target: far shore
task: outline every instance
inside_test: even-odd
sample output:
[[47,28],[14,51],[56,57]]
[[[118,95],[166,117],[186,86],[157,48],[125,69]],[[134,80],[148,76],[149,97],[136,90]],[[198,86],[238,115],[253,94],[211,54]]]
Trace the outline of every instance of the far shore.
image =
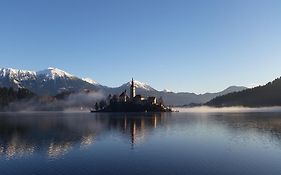
[[173,107],[172,109],[176,111],[182,112],[195,113],[234,113],[246,113],[253,112],[251,113],[260,112],[281,112],[281,106],[262,107],[245,107],[241,106],[225,107],[219,107],[201,106],[197,106],[195,107]]
[[[281,113],[281,106],[261,107],[245,107],[241,106],[227,107],[218,107],[202,106],[198,106],[196,107],[172,107],[172,111],[174,112],[189,113],[256,113],[265,112],[263,113],[270,112]],[[90,110],[84,109],[85,110],[71,109],[67,109],[63,110],[45,110],[41,111],[31,110],[11,111],[0,111],[0,113],[90,113]]]

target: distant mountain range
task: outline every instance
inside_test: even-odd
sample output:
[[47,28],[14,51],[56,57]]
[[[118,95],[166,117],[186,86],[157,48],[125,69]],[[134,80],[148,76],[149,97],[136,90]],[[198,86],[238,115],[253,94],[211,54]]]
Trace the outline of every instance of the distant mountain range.
[[[196,93],[181,92],[177,93],[168,91],[159,91],[143,83],[136,81],[135,80],[136,90],[136,94],[143,94],[146,96],[153,96],[158,97],[156,98],[162,97],[164,101],[167,105],[172,105],[177,106],[188,105],[192,103],[199,104],[205,103],[218,96],[224,95],[229,93],[234,92],[240,91],[246,89],[246,87],[236,86],[232,86],[220,92],[215,93],[195,94]],[[110,93],[114,94],[119,93],[125,90],[126,88],[127,92],[129,92],[129,88],[131,84],[131,82],[127,82],[129,83],[124,84],[120,87],[107,89],[107,93]]]
[[223,96],[217,97],[206,103],[206,105],[211,106],[221,107],[228,106],[240,106],[251,107],[272,106],[281,106],[281,78],[279,78],[263,86],[259,86],[251,89],[247,89],[239,92],[235,92],[227,94]]
[[[50,67],[48,69],[36,72],[34,71],[21,70],[8,68],[4,68],[0,69],[0,87],[11,87],[17,89],[23,87],[31,91],[36,94],[43,96],[44,95],[51,95],[53,96],[66,91],[74,92],[78,92],[86,89],[92,91],[97,91],[101,92],[106,96],[110,94],[118,94],[125,90],[129,92],[130,82],[124,84],[119,87],[114,88],[101,85],[95,81],[89,78],[80,78],[76,76],[70,74],[62,70],[55,68]],[[233,92],[241,91],[246,89],[246,87],[236,86],[232,86],[220,92],[215,93],[211,93],[199,94],[183,92],[179,93],[175,93],[167,90],[159,91],[144,83],[135,80],[136,90],[137,94],[142,94],[145,96],[156,96],[157,98],[162,97],[167,105],[187,105],[191,103],[205,103],[218,96],[221,96]]]

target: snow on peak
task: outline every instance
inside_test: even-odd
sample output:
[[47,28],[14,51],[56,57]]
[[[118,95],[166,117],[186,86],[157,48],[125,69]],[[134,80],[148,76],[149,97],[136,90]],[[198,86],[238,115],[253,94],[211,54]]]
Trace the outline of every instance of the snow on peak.
[[164,89],[163,92],[168,92],[166,93],[172,92],[172,91],[168,89]]
[[4,77],[8,76],[9,78],[18,79],[19,81],[24,80],[30,79],[34,79],[36,75],[36,73],[32,71],[22,70],[15,69],[11,68],[1,68],[0,71],[0,77]]
[[49,67],[50,68],[40,71],[36,72],[37,75],[43,75],[49,78],[54,79],[58,77],[63,78],[67,77],[70,78],[74,77],[74,76],[64,71],[57,68]]
[[90,78],[82,78],[82,80],[89,83],[94,85],[98,84],[96,81]]
[[[147,84],[136,80],[134,80],[134,84],[136,88],[143,89],[147,91],[152,90],[153,90],[153,88]],[[132,81],[131,83],[131,81],[127,83],[126,86],[131,86]]]

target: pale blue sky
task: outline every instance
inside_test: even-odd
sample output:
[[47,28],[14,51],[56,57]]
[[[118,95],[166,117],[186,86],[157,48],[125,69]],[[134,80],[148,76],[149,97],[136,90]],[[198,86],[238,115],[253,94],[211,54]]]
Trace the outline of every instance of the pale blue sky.
[[59,68],[81,77],[90,77],[102,84],[110,86],[118,86],[133,77],[138,80],[145,82],[160,90],[165,88],[175,91],[185,91],[198,93],[219,91],[231,85],[238,85],[251,86],[265,83],[281,76],[281,0],[196,0],[190,1],[184,0],[57,0],[0,0],[0,67],[11,67],[21,69],[40,70],[50,66]]

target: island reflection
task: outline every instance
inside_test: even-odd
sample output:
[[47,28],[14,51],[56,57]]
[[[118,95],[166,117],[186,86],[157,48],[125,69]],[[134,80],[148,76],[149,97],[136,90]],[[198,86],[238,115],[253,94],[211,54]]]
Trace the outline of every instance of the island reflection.
[[45,154],[50,158],[57,158],[64,155],[72,149],[77,147],[86,148],[95,143],[97,137],[103,139],[109,133],[117,133],[119,137],[124,138],[125,142],[130,143],[133,150],[135,145],[144,141],[146,137],[151,135],[158,128],[165,130],[171,129],[175,126],[179,128],[191,127],[199,123],[207,123],[212,126],[221,126],[231,133],[238,132],[253,132],[256,134],[264,134],[269,137],[281,147],[281,119],[278,114],[211,114],[197,115],[181,113],[177,114],[148,113],[146,114],[93,114],[73,113],[75,114],[59,113],[14,113],[9,114],[0,114],[0,155],[9,159],[15,157],[31,155],[36,152]]
[[149,114],[134,116],[133,114],[127,115],[119,114],[121,115],[99,114],[95,115],[75,114],[54,113],[32,114],[18,114],[1,114],[0,119],[0,155],[10,158],[20,156],[30,155],[36,151],[41,152],[45,152],[51,159],[65,154],[75,146],[86,147],[94,143],[96,137],[101,136],[109,131],[120,132],[132,145],[132,146],[145,137],[148,132],[152,132],[153,128],[155,128],[163,122],[163,114]]

